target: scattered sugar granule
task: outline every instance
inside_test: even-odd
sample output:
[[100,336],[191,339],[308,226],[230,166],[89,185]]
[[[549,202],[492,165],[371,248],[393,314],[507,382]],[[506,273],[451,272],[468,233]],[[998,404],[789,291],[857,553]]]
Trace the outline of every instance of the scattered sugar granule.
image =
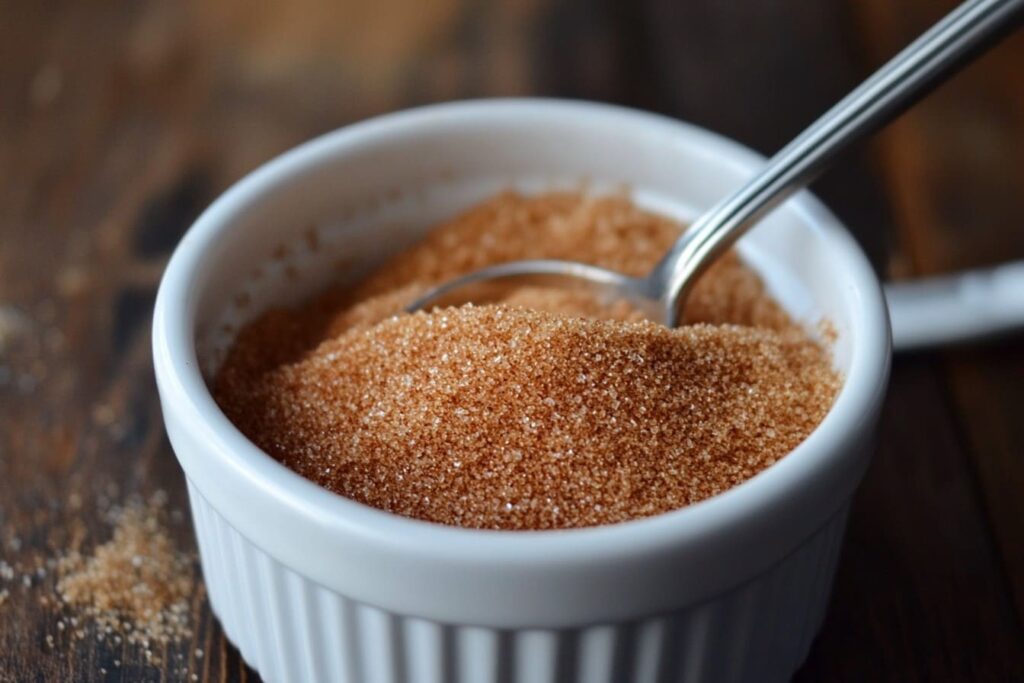
[[[146,503],[134,502],[110,512],[113,529],[112,538],[87,556],[77,552],[70,552],[58,561],[57,593],[64,604],[93,621],[97,628],[97,638],[103,640],[109,635],[117,635],[116,642],[121,642],[121,637],[134,645],[165,644],[191,636],[189,604],[195,590],[194,561],[192,555],[177,550],[163,523],[165,499],[155,497]],[[70,624],[77,628],[80,618],[72,615]]]

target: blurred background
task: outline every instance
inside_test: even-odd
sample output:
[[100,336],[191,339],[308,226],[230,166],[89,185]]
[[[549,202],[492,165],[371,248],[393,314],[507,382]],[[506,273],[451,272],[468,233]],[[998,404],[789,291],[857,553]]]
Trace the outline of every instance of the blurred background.
[[[955,4],[947,0],[770,0],[740,3],[711,0],[375,0],[230,0],[0,1],[0,558],[20,562],[74,524],[102,541],[103,527],[92,511],[95,498],[166,489],[175,505],[185,508],[184,482],[163,435],[150,365],[148,324],[158,279],[171,250],[196,215],[224,189],[259,164],[302,141],[354,121],[401,108],[460,98],[537,95],[607,101],[658,112],[716,130],[764,153],[772,152]],[[1024,343],[1018,338],[897,359],[875,462],[856,500],[829,617],[799,681],[1024,680]],[[1024,36],[1018,33],[978,61],[867,145],[850,154],[813,187],[859,238],[881,275],[892,280],[1024,258]],[[179,679],[182,671],[148,664],[133,649],[86,642],[47,647],[53,611],[27,601],[0,603],[0,680]],[[201,594],[195,599],[196,640],[179,648],[201,680],[255,680],[222,635]],[[182,545],[193,544],[187,525],[176,532]]]

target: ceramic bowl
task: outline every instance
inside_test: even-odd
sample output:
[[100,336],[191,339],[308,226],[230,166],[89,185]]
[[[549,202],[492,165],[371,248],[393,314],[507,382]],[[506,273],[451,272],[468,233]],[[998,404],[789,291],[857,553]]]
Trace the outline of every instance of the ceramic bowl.
[[481,531],[449,527],[396,516],[332,494],[282,466],[250,442],[229,422],[212,399],[207,382],[240,325],[266,307],[295,303],[331,282],[356,279],[387,255],[411,243],[429,226],[502,189],[628,189],[638,203],[686,221],[749,177],[764,160],[740,145],[694,126],[646,113],[598,104],[537,100],[493,100],[439,105],[383,116],[322,136],[266,164],[232,187],[196,221],[175,252],[160,286],[153,328],[155,367],[167,433],[186,476],[202,568],[213,610],[247,662],[269,681],[455,681],[463,683],[573,681],[771,681],[788,679],[803,661],[824,617],[851,496],[867,465],[890,362],[889,322],[878,282],[859,247],[835,217],[808,192],[795,196],[745,236],[738,249],[787,309],[811,329],[827,318],[837,335],[831,351],[845,383],[825,421],[798,448],[756,477],[709,500],[657,517],[595,528],[534,532]]

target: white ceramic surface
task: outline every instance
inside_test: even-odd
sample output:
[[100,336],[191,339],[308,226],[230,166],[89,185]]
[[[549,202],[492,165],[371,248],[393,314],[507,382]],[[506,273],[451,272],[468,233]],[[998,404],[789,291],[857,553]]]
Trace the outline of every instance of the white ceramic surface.
[[791,454],[751,480],[709,500],[659,517],[599,528],[543,532],[493,532],[451,528],[398,517],[333,495],[284,468],[247,441],[219,411],[206,387],[201,370],[213,371],[238,324],[268,305],[295,302],[334,278],[355,278],[379,259],[411,241],[431,224],[502,188],[629,187],[640,203],[686,220],[749,176],[761,158],[734,143],[695,127],[651,115],[602,105],[538,100],[496,100],[440,105],[373,119],[319,138],[265,165],[233,187],[200,217],[178,247],[161,284],[154,321],[154,360],[167,431],[187,478],[203,569],[213,608],[246,660],[271,681],[746,681],[785,680],[799,666],[822,619],[850,498],[869,460],[873,430],[889,373],[889,327],[880,287],[859,248],[831,214],[806,192],[787,203],[741,241],[741,251],[792,313],[812,326],[826,316],[838,332],[834,361],[847,380],[823,425]]

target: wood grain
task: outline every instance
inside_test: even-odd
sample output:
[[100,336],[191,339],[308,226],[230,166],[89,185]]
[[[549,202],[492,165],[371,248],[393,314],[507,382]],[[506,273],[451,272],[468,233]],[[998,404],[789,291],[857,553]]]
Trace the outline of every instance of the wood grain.
[[[459,97],[537,94],[599,99],[650,109],[710,127],[769,153],[952,5],[946,0],[747,3],[583,0],[326,2],[158,0],[0,3],[0,470],[0,558],[19,572],[0,608],[0,680],[258,680],[224,637],[201,591],[193,600],[195,638],[167,649],[159,666],[148,665],[142,651],[90,638],[75,642],[56,628],[61,610],[38,599],[52,592],[52,575],[33,575],[23,589],[20,573],[77,544],[88,550],[111,532],[99,513],[107,505],[164,488],[173,508],[187,509],[183,479],[163,435],[149,358],[150,309],[162,267],[175,243],[197,213],[234,180],[272,156],[311,136],[383,111]],[[897,360],[877,457],[856,499],[828,621],[798,679],[803,681],[1024,680],[1024,459],[1024,345],[1011,341]],[[1024,89],[1024,36],[1016,36],[908,115],[868,150],[857,150],[815,188],[850,226],[881,273],[919,274],[1024,257]],[[181,547],[195,550],[187,518],[171,530]]]
[[[917,273],[930,274],[1024,258],[1024,172],[1024,93],[1019,84],[1024,58],[1024,33],[1016,33],[904,117],[894,129],[881,137],[878,150],[910,262]],[[953,418],[961,432],[965,454],[981,488],[981,496],[1018,613],[1024,615],[1024,473],[1020,455],[1024,452],[1024,431],[1020,419],[1024,398],[1024,345],[1012,339],[1004,343],[951,351],[942,357],[947,389],[958,411]],[[879,58],[910,38],[911,26],[927,24],[954,3],[915,1],[894,12],[892,3],[872,2],[861,4],[865,23],[878,27],[868,48]]]

